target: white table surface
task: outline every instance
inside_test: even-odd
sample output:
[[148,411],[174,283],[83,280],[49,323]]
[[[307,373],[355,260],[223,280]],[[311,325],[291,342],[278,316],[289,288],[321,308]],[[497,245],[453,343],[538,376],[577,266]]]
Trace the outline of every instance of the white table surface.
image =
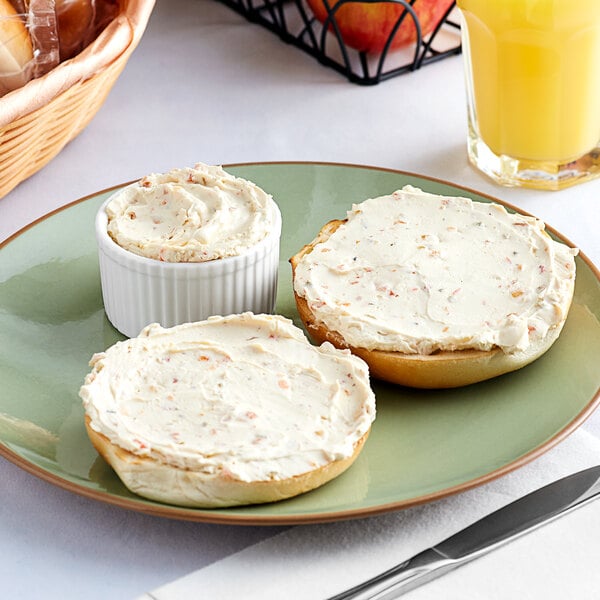
[[[465,148],[466,123],[462,57],[456,56],[372,87],[357,86],[259,26],[248,23],[230,9],[211,0],[159,0],[145,35],[102,109],[85,131],[45,168],[0,200],[0,242],[47,212],[95,191],[148,174],[201,161],[216,164],[265,161],[327,161],[370,165],[410,171],[443,179],[498,197],[540,217],[571,240],[595,263],[600,265],[600,180],[553,193],[497,187],[467,164]],[[127,511],[72,494],[40,480],[2,459],[0,463],[0,572],[3,598],[130,599],[275,534],[278,528],[224,526],[162,519]],[[519,576],[539,587],[539,598],[557,598],[550,574],[583,555],[599,555],[600,503],[584,510],[597,527],[564,547],[566,534],[558,528],[546,572],[524,574],[525,569],[510,571],[515,590],[519,588]],[[573,598],[589,597],[590,580],[570,582]],[[600,417],[596,413],[582,425],[585,431],[600,438]],[[465,597],[470,597],[467,576],[457,572],[451,577],[464,579]]]

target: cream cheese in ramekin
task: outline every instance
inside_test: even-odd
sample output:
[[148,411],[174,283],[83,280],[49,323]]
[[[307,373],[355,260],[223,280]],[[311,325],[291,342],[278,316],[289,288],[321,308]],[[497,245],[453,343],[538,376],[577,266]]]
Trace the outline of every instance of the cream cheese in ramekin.
[[279,248],[282,224],[280,211],[272,197],[253,183],[226,173],[222,168],[199,164],[192,169],[175,169],[166,174],[150,175],[117,191],[105,201],[97,213],[95,223],[104,306],[107,317],[116,329],[128,337],[137,336],[143,327],[155,322],[165,327],[206,319],[213,315],[235,314],[244,312],[271,313],[275,308],[279,265]]
[[222,472],[242,481],[278,480],[305,473],[335,460],[351,456],[356,442],[367,433],[375,416],[375,399],[369,385],[368,368],[362,360],[327,343],[319,347],[312,346],[297,327],[282,316],[244,314],[210,319],[166,329],[154,324],[146,328],[138,337],[118,343],[92,358],[93,370],[86,378],[80,392],[92,428],[122,448],[140,456],[151,457],[163,463],[208,474]]
[[499,204],[475,202],[465,198],[437,196],[407,185],[390,195],[369,199],[352,207],[345,222],[325,241],[303,256],[295,271],[295,292],[306,300],[317,321],[340,334],[350,346],[415,354],[468,349],[489,350],[497,346],[507,353],[525,350],[538,339],[544,338],[550,329],[563,326],[574,290],[576,250],[551,239],[538,219],[510,213]]
[[193,168],[174,169],[164,174],[151,174],[115,194],[105,209],[108,216],[108,232],[112,239],[123,248],[136,254],[157,260],[171,262],[200,262],[240,255],[264,239],[276,227],[277,208],[271,196],[252,182],[229,174],[220,167],[199,163]]

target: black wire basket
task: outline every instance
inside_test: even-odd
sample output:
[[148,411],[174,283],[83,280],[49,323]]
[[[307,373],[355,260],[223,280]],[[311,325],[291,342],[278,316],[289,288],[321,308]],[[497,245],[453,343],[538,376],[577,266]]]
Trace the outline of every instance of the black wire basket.
[[[432,31],[425,35],[417,13],[417,4],[426,0],[322,0],[326,14],[322,22],[317,19],[305,0],[219,0],[252,22],[261,25],[279,36],[282,40],[303,50],[323,64],[334,69],[345,76],[351,82],[363,85],[373,85],[398,75],[418,69],[423,66],[461,52],[460,25],[454,1]],[[353,49],[344,41],[338,13],[341,8],[359,2],[373,4],[399,4],[400,12],[381,51],[375,52]],[[393,41],[402,26],[410,22],[414,23],[414,41],[400,49],[393,49]]]

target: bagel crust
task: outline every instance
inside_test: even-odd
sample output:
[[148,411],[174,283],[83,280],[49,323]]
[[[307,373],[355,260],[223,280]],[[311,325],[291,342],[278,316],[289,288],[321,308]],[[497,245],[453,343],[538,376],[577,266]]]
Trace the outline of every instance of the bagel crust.
[[[331,221],[323,226],[314,240],[305,246],[290,259],[296,304],[299,315],[309,335],[316,343],[329,342],[338,348],[345,348],[361,358],[368,364],[371,376],[388,382],[418,388],[449,388],[462,386],[492,378],[518,369],[534,361],[547,351],[557,339],[564,324],[573,293],[573,281],[566,282],[571,291],[560,308],[561,318],[550,326],[543,337],[531,337],[526,348],[507,351],[496,345],[486,348],[435,349],[429,352],[407,352],[388,348],[378,348],[375,343],[368,346],[349,342],[343,331],[327,321],[326,313],[321,314],[318,309],[330,299],[329,295],[324,302],[309,302],[307,289],[313,292],[309,266],[303,270],[303,281],[298,281],[298,266],[318,247],[321,252],[331,252],[332,245],[323,246],[338,229],[345,227],[349,219]],[[337,289],[330,297],[344,297]],[[359,214],[362,206],[358,204],[353,213]],[[421,191],[409,188],[409,195]],[[317,259],[307,261],[312,265],[318,264]],[[359,254],[361,246],[356,241]],[[574,279],[574,260],[573,265],[572,279]],[[340,318],[336,325],[343,323]]]
[[127,488],[134,493],[151,500],[191,508],[218,508],[274,502],[297,496],[317,488],[337,477],[350,467],[360,453],[368,437],[369,431],[356,442],[353,454],[347,458],[336,460],[314,470],[280,480],[242,481],[223,471],[213,474],[208,474],[163,463],[153,459],[140,456],[128,451],[113,443],[105,436],[94,430],[90,424],[90,417],[86,416],[85,424],[89,438],[99,455],[113,468]]

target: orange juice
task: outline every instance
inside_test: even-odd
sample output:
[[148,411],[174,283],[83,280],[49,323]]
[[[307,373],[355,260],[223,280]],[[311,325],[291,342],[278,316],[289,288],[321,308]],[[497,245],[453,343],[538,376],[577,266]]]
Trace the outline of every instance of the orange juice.
[[569,163],[596,147],[600,139],[600,0],[457,0],[463,15],[464,32],[470,66],[472,114],[480,137],[493,153],[521,160]]

